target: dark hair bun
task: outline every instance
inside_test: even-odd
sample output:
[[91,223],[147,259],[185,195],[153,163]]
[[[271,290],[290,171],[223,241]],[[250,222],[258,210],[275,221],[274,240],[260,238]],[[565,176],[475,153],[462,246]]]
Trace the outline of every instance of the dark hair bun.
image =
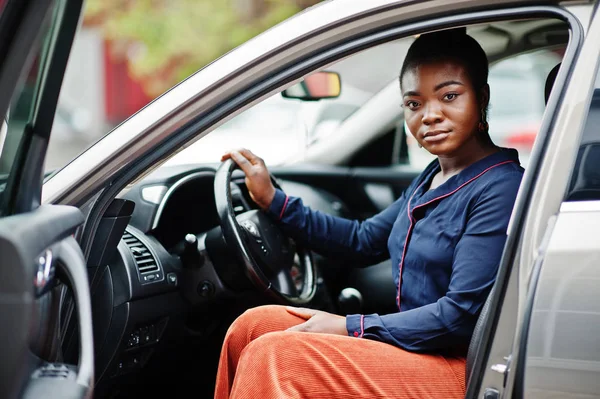
[[458,27],[425,33],[419,36],[411,45],[408,51],[403,64],[400,75],[401,81],[406,71],[421,64],[434,62],[451,60],[460,62],[465,66],[475,88],[478,90],[482,88],[487,84],[488,74],[488,62],[486,53],[480,45],[473,37],[468,35],[466,27]]
[[454,28],[442,30],[437,31],[428,33],[422,35],[425,39],[432,40],[457,41],[464,40],[467,36],[467,27],[457,27],[459,28]]
[[459,28],[455,28],[448,30],[448,33],[458,36],[466,36],[467,34],[467,28],[465,27],[457,27]]

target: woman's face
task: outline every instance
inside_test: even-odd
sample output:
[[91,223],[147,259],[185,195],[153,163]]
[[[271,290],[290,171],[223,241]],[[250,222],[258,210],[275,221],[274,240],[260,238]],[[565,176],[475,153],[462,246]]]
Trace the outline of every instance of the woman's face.
[[[478,127],[480,120],[480,102],[466,69],[459,63],[451,61],[439,61],[420,65],[405,72],[401,83],[405,121],[410,131],[418,142],[431,153],[438,156],[452,156],[466,144],[476,139],[479,132]],[[487,102],[487,98],[482,100]]]

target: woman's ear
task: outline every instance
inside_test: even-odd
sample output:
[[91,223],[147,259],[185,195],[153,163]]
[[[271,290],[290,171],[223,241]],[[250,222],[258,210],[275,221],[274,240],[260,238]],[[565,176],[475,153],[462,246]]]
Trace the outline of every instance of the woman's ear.
[[489,84],[486,83],[482,88],[481,90],[480,97],[480,103],[482,107],[481,108],[485,110],[488,108],[490,97],[490,89]]

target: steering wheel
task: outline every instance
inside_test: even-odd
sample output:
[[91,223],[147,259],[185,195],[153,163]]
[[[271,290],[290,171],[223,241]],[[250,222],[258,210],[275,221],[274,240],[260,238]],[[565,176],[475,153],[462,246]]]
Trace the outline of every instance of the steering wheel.
[[[228,248],[232,250],[243,266],[244,272],[256,288],[279,303],[290,305],[305,305],[313,298],[317,288],[316,267],[310,251],[297,244],[294,240],[286,236],[273,219],[260,209],[248,209],[237,215],[234,210],[232,198],[232,173],[239,166],[230,159],[223,162],[217,170],[214,181],[215,202],[224,240]],[[271,179],[276,188],[280,188],[272,175]]]

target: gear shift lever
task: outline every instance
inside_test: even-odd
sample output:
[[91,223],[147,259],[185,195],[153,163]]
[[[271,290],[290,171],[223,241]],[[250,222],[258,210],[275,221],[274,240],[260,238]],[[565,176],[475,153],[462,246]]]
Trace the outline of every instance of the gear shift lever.
[[363,304],[363,300],[362,295],[357,289],[350,287],[343,289],[340,293],[338,297],[338,305],[341,315],[356,314],[361,313]]

